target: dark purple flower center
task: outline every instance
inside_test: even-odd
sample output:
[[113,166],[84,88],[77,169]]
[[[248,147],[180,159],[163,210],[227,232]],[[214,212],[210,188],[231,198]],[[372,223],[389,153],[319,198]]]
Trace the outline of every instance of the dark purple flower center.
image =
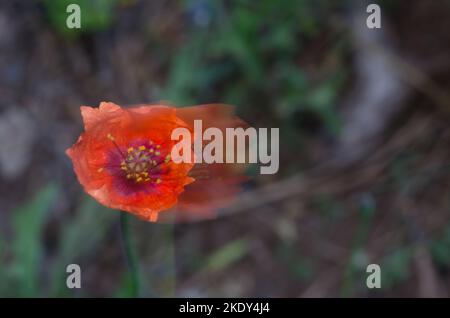
[[[137,184],[142,184],[152,182],[157,184],[161,183],[161,179],[159,177],[161,173],[161,164],[170,162],[170,155],[163,156],[161,153],[161,146],[155,144],[151,141],[146,141],[134,142],[127,148],[119,147],[112,136],[108,135],[108,138],[113,142],[117,149],[121,157],[115,157],[120,160],[120,172],[128,181],[133,181]],[[111,164],[113,167],[118,165]],[[115,161],[113,156],[113,161]]]
[[[129,147],[126,152],[124,160],[121,161],[121,168],[125,173],[127,179],[133,180],[138,183],[152,181],[151,170],[158,166],[161,162],[161,154],[158,146],[153,146],[147,147],[144,145],[136,147]],[[157,178],[153,182],[160,183],[161,179]]]

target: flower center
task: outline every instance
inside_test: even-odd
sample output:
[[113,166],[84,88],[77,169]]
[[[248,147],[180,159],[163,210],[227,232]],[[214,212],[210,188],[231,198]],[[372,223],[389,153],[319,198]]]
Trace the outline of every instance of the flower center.
[[[164,163],[167,164],[171,159],[170,155],[168,155],[163,159],[160,151],[161,145],[155,145],[151,140],[145,145],[141,145],[137,147],[129,147],[126,152],[122,151],[115,141],[115,139],[110,133],[106,137],[112,142],[123,159],[120,164],[120,167],[124,172],[127,179],[133,180],[137,183],[154,182],[157,184],[161,183],[161,179],[154,176],[161,174],[157,167]],[[103,171],[103,168],[99,168],[99,172]]]
[[142,145],[136,148],[132,147],[128,148],[124,158],[121,162],[121,168],[125,173],[127,179],[133,180],[138,183],[152,181],[160,184],[161,179],[157,178],[152,178],[151,174],[151,170],[157,166],[161,163],[160,156],[159,146],[152,146],[148,148],[144,145]]

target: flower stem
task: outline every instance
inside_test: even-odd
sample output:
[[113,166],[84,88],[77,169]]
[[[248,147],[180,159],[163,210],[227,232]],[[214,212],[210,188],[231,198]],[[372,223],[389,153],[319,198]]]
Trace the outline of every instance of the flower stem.
[[120,227],[122,248],[124,252],[124,256],[126,261],[129,273],[130,285],[130,297],[139,297],[140,293],[139,292],[139,274],[138,261],[137,256],[133,247],[131,234],[130,221],[130,217],[129,213],[121,212],[120,215]]

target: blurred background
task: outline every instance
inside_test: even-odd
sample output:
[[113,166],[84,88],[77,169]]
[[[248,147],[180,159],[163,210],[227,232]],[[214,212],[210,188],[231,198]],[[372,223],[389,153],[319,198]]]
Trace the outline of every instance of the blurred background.
[[[163,297],[172,296],[195,297],[420,297],[449,296],[450,280],[450,1],[404,0],[376,1],[382,8],[382,29],[367,29],[366,1],[298,0],[149,1],[137,0],[13,0],[0,3],[0,297]],[[236,105],[238,114],[254,127],[280,127],[280,172],[275,175],[259,175],[256,166],[248,171],[252,178],[237,202],[223,211],[223,216],[213,220],[189,224],[151,224],[133,218],[130,231],[138,266],[132,274],[128,269],[120,237],[119,212],[103,208],[81,191],[65,151],[83,130],[78,106],[110,101],[123,105],[157,102],[162,99],[180,106],[218,102]],[[366,266],[372,262],[381,265],[381,289],[366,288]],[[66,265],[73,263],[81,265],[81,289],[66,288]],[[66,28],[66,7],[73,2],[81,6],[81,29]],[[139,287],[133,286],[133,278],[138,277]]]

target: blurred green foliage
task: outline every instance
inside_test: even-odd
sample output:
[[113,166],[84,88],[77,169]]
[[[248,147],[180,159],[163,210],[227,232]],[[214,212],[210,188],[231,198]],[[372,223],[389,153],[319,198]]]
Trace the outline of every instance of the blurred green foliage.
[[[57,31],[68,36],[73,36],[79,33],[83,33],[96,32],[108,29],[114,20],[115,12],[114,10],[118,0],[42,0],[46,10],[48,18]],[[81,15],[81,28],[68,29],[66,22],[71,13],[66,12],[67,8],[70,4],[75,4],[80,7]]]
[[313,277],[315,273],[314,268],[314,260],[310,259],[301,256],[300,251],[296,247],[291,244],[280,244],[277,250],[277,255],[280,260],[286,267],[288,271],[294,279],[304,282],[309,282]]
[[382,261],[380,265],[382,269],[382,284],[383,288],[389,289],[394,287],[400,283],[406,280],[410,275],[410,268],[413,256],[414,249],[410,246],[398,246],[385,256]]
[[83,258],[89,258],[92,252],[96,250],[106,235],[113,223],[115,215],[111,210],[104,207],[89,197],[84,195],[72,219],[63,224],[60,230],[59,245],[58,251],[52,266],[51,285],[50,295],[67,296],[73,292],[66,287],[66,265],[74,263],[79,264]]
[[435,262],[440,269],[448,269],[450,265],[450,226],[448,226],[443,232],[440,236],[433,240],[429,243],[431,254]]
[[[331,12],[342,5],[329,0],[310,1],[287,0],[282,3],[266,0],[256,2],[238,0],[229,2],[219,1],[184,1],[186,10],[192,14],[194,23],[189,31],[189,38],[174,55],[165,89],[161,94],[161,98],[169,99],[178,104],[191,104],[215,101],[239,105],[241,113],[251,110],[253,118],[279,119],[277,125],[283,125],[282,134],[295,130],[298,123],[292,122],[292,115],[298,111],[309,110],[319,117],[331,134],[338,134],[340,124],[336,111],[336,102],[338,94],[346,78],[345,70],[339,63],[327,70],[328,76],[314,80],[300,65],[299,61],[307,46],[313,39],[325,31],[329,32],[327,18]],[[339,36],[328,44],[327,51],[320,53],[335,55],[338,61],[344,52],[340,44],[343,37]],[[199,14],[202,18],[196,18]]]
[[10,250],[4,251],[10,256],[11,260],[8,267],[3,265],[6,264],[2,262],[0,288],[2,291],[1,295],[7,295],[12,292],[11,296],[24,297],[29,297],[38,295],[40,290],[39,285],[43,262],[43,231],[51,206],[54,202],[57,195],[57,189],[55,185],[51,184],[43,189],[29,202],[12,213],[12,227],[14,235],[14,239],[12,240]]
[[12,231],[14,235],[11,240],[11,244],[7,244],[4,240],[0,240],[0,258],[2,266],[0,268],[0,295],[14,297],[59,296],[69,296],[72,292],[66,286],[66,266],[72,263],[78,263],[82,257],[87,257],[98,245],[104,239],[106,232],[110,227],[113,215],[110,210],[100,206],[97,202],[89,198],[83,200],[73,219],[63,225],[60,232],[58,249],[53,257],[46,256],[44,233],[53,206],[58,196],[58,187],[54,184],[49,184],[37,193],[31,200],[12,212]]
[[247,239],[241,238],[232,241],[228,243],[221,247],[211,255],[207,259],[205,263],[205,271],[215,272],[224,270],[239,260],[247,253],[248,249],[248,244]]
[[373,198],[370,194],[367,194],[359,200],[358,215],[359,221],[353,237],[351,251],[350,249],[350,254],[344,274],[344,277],[341,292],[342,296],[347,297],[352,296],[356,288],[360,289],[365,288],[366,275],[366,266],[370,263],[366,252],[365,247],[367,244],[370,231],[373,224],[373,219],[376,213],[376,204]]

